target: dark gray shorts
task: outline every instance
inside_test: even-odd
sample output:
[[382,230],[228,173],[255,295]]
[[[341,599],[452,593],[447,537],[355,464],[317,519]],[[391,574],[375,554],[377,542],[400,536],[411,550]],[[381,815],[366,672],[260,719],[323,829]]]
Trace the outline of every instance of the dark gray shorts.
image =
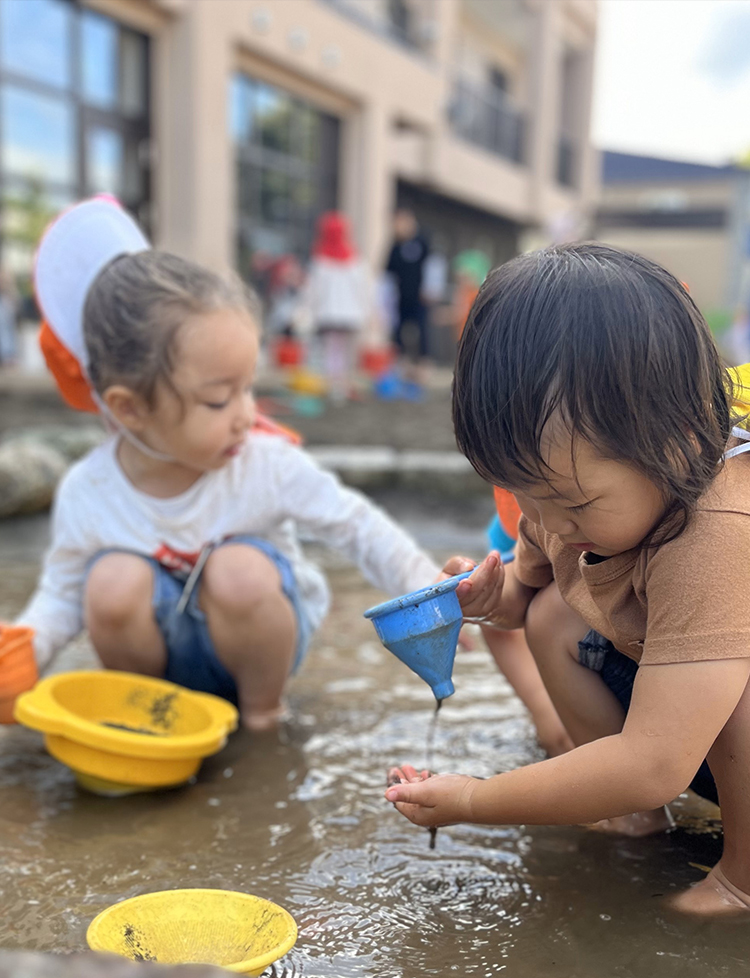
[[[579,663],[587,668],[599,673],[602,679],[618,700],[627,714],[630,706],[634,681],[639,667],[636,662],[617,650],[610,641],[592,629],[586,635],[579,643]],[[707,762],[704,760],[690,786],[697,794],[718,804],[718,795],[716,785]]]

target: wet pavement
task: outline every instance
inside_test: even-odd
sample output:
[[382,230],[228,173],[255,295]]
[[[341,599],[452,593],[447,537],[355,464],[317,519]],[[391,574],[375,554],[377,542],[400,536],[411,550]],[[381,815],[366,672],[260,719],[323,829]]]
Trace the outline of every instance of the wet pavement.
[[[435,975],[589,978],[734,978],[746,973],[749,922],[695,922],[667,909],[664,898],[697,880],[720,852],[716,824],[698,817],[712,812],[683,800],[676,833],[644,840],[605,837],[577,827],[457,827],[441,829],[433,852],[427,834],[399,817],[382,799],[387,765],[405,759],[421,764],[434,702],[428,689],[380,646],[361,612],[382,597],[339,559],[322,555],[334,590],[333,608],[289,694],[292,718],[278,733],[261,736],[235,735],[223,752],[205,762],[195,783],[169,792],[112,800],[79,791],[70,773],[46,754],[39,735],[15,727],[0,732],[0,948],[70,952],[84,948],[89,919],[115,901],[151,890],[187,886],[219,887],[253,892],[281,903],[295,916],[300,929],[298,945],[272,969],[276,976],[412,978]],[[527,715],[482,651],[458,654],[455,695],[442,707],[435,745],[435,768],[484,776],[541,758]],[[464,513],[387,496],[381,498],[438,555],[457,550],[481,556],[487,507],[476,503]],[[32,588],[47,529],[45,518],[0,524],[0,618],[16,612]],[[61,659],[60,668],[82,667],[93,660],[81,641]]]

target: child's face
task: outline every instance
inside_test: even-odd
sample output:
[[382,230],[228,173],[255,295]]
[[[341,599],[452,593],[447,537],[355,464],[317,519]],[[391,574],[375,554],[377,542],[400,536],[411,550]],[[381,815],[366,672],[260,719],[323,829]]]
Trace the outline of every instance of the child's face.
[[258,333],[247,314],[233,309],[223,309],[192,317],[183,324],[178,335],[174,367],[171,378],[175,391],[165,382],[158,384],[155,408],[150,413],[143,434],[153,447],[165,452],[189,469],[201,472],[222,468],[239,451],[255,418],[255,407],[252,388],[258,353]]
[[666,510],[666,503],[659,489],[642,474],[627,464],[602,458],[589,443],[579,438],[572,445],[570,435],[560,435],[546,445],[545,458],[553,473],[549,483],[542,481],[523,491],[514,493],[525,516],[580,552],[588,551],[606,557],[627,551],[637,546],[663,517]]

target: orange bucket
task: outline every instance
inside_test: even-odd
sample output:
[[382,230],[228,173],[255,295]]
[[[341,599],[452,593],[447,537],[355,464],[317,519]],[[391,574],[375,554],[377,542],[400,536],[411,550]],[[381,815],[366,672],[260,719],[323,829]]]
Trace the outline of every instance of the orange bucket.
[[31,627],[17,626],[3,626],[0,630],[0,724],[14,724],[13,711],[16,698],[22,693],[31,689],[38,681],[38,671],[34,654],[33,641],[34,631]]

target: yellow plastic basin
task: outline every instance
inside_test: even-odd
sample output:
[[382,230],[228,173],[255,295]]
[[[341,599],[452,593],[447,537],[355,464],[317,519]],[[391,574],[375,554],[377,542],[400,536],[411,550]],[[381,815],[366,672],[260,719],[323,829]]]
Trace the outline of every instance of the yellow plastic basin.
[[136,961],[151,961],[167,964],[196,963],[218,965],[233,973],[257,976],[294,946],[297,936],[296,922],[285,909],[267,900],[245,893],[211,889],[179,889],[151,893],[125,900],[103,911],[91,923],[87,932],[87,943],[93,951],[109,952]]
[[44,733],[46,747],[50,754],[72,769],[83,787],[101,794],[118,795],[181,784],[196,773],[203,758],[219,751],[237,725],[238,713],[233,705],[215,696],[191,691],[170,682],[123,672],[105,670],[70,672],[46,678],[16,700],[14,715],[18,722]]

